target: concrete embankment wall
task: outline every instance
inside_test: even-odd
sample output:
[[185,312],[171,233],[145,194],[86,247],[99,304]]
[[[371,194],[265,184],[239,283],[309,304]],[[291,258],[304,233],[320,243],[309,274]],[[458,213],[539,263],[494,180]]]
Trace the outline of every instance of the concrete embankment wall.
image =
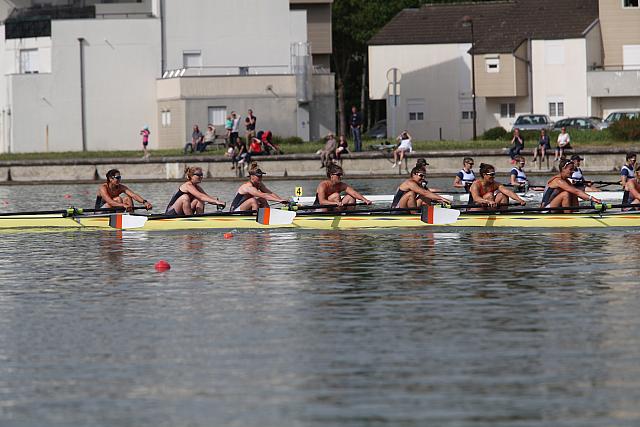
[[[193,156],[154,158],[147,160],[126,158],[114,159],[80,159],[4,161],[0,163],[0,184],[46,182],[85,182],[103,180],[107,171],[113,168],[118,169],[127,181],[153,180],[157,181],[182,179],[185,166],[200,165],[210,178],[234,179],[239,177],[238,171],[232,169],[230,160],[222,156]],[[478,150],[473,152],[467,151],[414,152],[402,167],[392,168],[392,157],[390,153],[372,152],[351,154],[343,159],[342,165],[348,176],[382,176],[405,175],[415,163],[416,158],[425,157],[430,164],[428,171],[431,176],[446,175],[454,175],[461,167],[463,157],[472,157],[475,161],[475,171],[482,162],[494,165],[499,173],[508,173],[512,166],[504,150]],[[325,172],[320,166],[319,156],[312,154],[297,154],[293,155],[254,157],[262,169],[268,173],[269,178],[298,177],[312,177],[323,176]],[[582,165],[585,172],[594,173],[617,173],[624,163],[627,150],[614,148],[598,149],[590,148],[578,152],[585,159]],[[553,160],[540,165],[531,163],[531,152],[524,151],[528,163],[525,169],[531,175],[539,174],[548,175],[555,169]]]

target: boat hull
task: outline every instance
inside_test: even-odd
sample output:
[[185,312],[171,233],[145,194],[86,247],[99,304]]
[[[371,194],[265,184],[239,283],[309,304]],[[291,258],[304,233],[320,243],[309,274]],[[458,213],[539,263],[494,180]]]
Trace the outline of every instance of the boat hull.
[[[220,215],[169,218],[157,217],[150,217],[143,226],[135,230],[161,231],[186,230],[273,229],[277,228],[318,229],[328,230],[333,229],[420,228],[456,228],[463,227],[486,228],[595,228],[618,227],[640,227],[640,212],[586,213],[566,214],[538,213],[511,214],[461,214],[455,223],[442,225],[432,225],[421,221],[420,215],[406,214],[347,214],[341,215],[319,214],[299,214],[294,220],[292,224],[272,226],[259,224],[254,216]],[[0,230],[33,229],[53,230],[58,229],[87,229],[91,230],[104,229],[114,230],[109,226],[109,216],[85,216],[67,217],[51,215],[0,217]]]

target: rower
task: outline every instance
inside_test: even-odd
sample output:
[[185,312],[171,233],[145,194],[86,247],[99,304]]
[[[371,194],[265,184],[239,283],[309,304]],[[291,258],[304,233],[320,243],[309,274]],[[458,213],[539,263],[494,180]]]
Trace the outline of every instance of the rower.
[[473,159],[469,157],[465,157],[463,161],[463,167],[456,175],[454,179],[453,186],[457,188],[464,188],[465,192],[469,193],[469,189],[470,187],[476,179],[475,173],[472,170],[474,163]]
[[601,203],[600,200],[573,186],[569,180],[575,169],[575,164],[571,161],[566,159],[562,159],[559,164],[560,172],[548,181],[544,191],[541,206],[546,208],[551,207],[569,207],[577,205],[577,198],[592,202]]
[[636,153],[627,153],[626,158],[626,164],[622,166],[620,174],[621,176],[620,182],[624,190],[622,201],[622,204],[629,204],[629,193],[626,189],[626,185],[629,180],[633,180],[635,175],[634,168],[635,170],[636,157]]
[[[586,188],[592,186],[594,182],[589,181],[584,178],[583,172],[580,166],[581,160],[585,160],[577,154],[571,155],[571,161],[574,163],[575,169],[570,178],[570,182],[574,184],[573,185],[581,190],[586,191]],[[577,203],[577,197],[574,201]],[[591,188],[588,189],[591,191]]]
[[515,191],[526,191],[529,186],[529,182],[526,174],[524,168],[526,161],[524,157],[520,155],[514,156],[515,165],[510,172],[510,183]]
[[249,172],[249,181],[243,184],[239,187],[230,207],[230,212],[239,211],[254,211],[263,208],[269,207],[268,201],[278,202],[285,204],[289,201],[281,197],[266,187],[262,180],[262,176],[267,174],[259,169],[256,162],[252,162]]
[[526,201],[522,199],[514,192],[503,185],[495,181],[495,169],[492,165],[481,163],[479,172],[481,177],[473,183],[469,189],[469,205],[474,207],[470,209],[471,211],[494,210],[495,208],[502,209],[506,208],[510,199],[517,201],[522,206],[526,205]]
[[[106,183],[101,184],[99,188],[95,203],[95,209],[112,208],[118,207],[123,208],[127,211],[133,211],[133,200],[143,204],[146,210],[152,209],[152,204],[141,196],[131,190],[126,186],[121,183],[122,176],[119,170],[115,169],[110,169],[106,175]],[[124,197],[120,196],[125,193]]]
[[171,199],[166,209],[165,214],[182,216],[184,215],[203,214],[205,203],[214,204],[223,208],[227,204],[220,200],[207,194],[200,185],[203,180],[204,174],[201,167],[190,167],[186,166],[185,171],[187,181],[180,185],[178,189]]
[[[629,179],[625,185],[624,189],[627,196],[626,201],[623,201],[623,204],[632,205],[640,205],[640,165],[636,166],[635,173],[635,179]],[[624,208],[622,210],[635,210],[638,208]]]
[[634,179],[635,175],[636,153],[627,153],[626,158],[626,164],[622,166],[620,173],[621,179],[621,185],[624,187],[627,181],[627,180]]
[[415,208],[425,203],[430,204],[431,201],[447,204],[449,204],[449,200],[422,187],[421,183],[425,176],[424,169],[416,165],[411,171],[410,178],[401,183],[397,190],[392,203],[391,208]]
[[[347,184],[341,181],[344,174],[343,168],[335,164],[330,164],[327,168],[326,173],[328,179],[321,182],[318,186],[316,192],[316,198],[313,205],[329,205],[336,206],[330,210],[340,211],[347,210],[353,210],[355,207],[356,200],[360,200],[369,206],[372,202]],[[329,209],[319,209],[318,211],[326,212]],[[341,193],[347,193],[343,197]]]

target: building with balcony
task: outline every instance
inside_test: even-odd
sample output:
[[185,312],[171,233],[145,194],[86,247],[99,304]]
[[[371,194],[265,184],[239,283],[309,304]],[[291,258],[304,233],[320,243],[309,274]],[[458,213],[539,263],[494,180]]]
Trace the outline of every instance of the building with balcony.
[[[371,99],[388,99],[387,122],[397,121],[397,130],[408,129],[416,138],[433,139],[469,139],[473,131],[473,97],[475,93],[477,133],[499,125],[510,130],[517,115],[527,113],[548,114],[554,120],[572,116],[602,116],[612,109],[640,107],[640,99],[635,88],[627,91],[624,99],[614,89],[630,83],[636,74],[606,73],[607,63],[619,61],[626,67],[633,67],[636,49],[640,44],[640,24],[637,20],[640,13],[635,0],[512,0],[478,3],[425,5],[419,9],[408,9],[401,12],[369,41],[370,95]],[[391,69],[397,69],[402,78],[396,86],[395,110],[392,105],[392,85],[388,76]],[[625,31],[613,30],[624,25]]]
[[202,129],[212,122],[222,134],[224,117],[233,110],[244,116],[250,107],[258,117],[258,129],[271,129],[276,135],[315,138],[335,128],[333,77],[328,68],[331,39],[331,0],[240,0],[231,2],[222,0],[143,0],[139,1],[51,0],[0,0],[0,110],[0,152],[74,151],[81,150],[134,150],[140,148],[139,130],[145,125],[151,126],[151,148],[181,148],[190,137],[192,124],[198,123]]

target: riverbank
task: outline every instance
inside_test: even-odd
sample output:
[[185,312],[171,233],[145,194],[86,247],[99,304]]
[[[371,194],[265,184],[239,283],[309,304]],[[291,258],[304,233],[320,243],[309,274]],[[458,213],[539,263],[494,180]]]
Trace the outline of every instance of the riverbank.
[[[48,182],[93,182],[102,180],[109,169],[117,168],[128,181],[157,181],[182,179],[185,166],[197,165],[202,167],[208,178],[231,180],[243,178],[247,169],[232,169],[230,159],[220,154],[204,155],[171,156],[153,157],[147,160],[138,157],[33,159],[0,161],[0,184],[14,184]],[[372,151],[351,154],[343,158],[342,165],[348,175],[362,177],[387,177],[407,174],[418,157],[425,157],[429,163],[429,175],[434,176],[454,175],[460,168],[464,157],[474,157],[477,169],[480,163],[489,163],[495,166],[499,174],[508,173],[512,167],[506,149],[476,149],[472,150],[442,150],[414,151],[400,167],[392,168],[392,156],[390,152]],[[298,154],[253,157],[271,178],[323,177],[325,172],[321,167],[319,155],[304,153]],[[597,147],[591,146],[575,151],[584,157],[583,170],[588,173],[617,173],[625,161],[627,151],[640,150],[640,147]],[[525,169],[531,175],[548,175],[555,170],[553,160],[541,164],[531,164],[532,153],[526,149],[523,153],[529,162]]]

